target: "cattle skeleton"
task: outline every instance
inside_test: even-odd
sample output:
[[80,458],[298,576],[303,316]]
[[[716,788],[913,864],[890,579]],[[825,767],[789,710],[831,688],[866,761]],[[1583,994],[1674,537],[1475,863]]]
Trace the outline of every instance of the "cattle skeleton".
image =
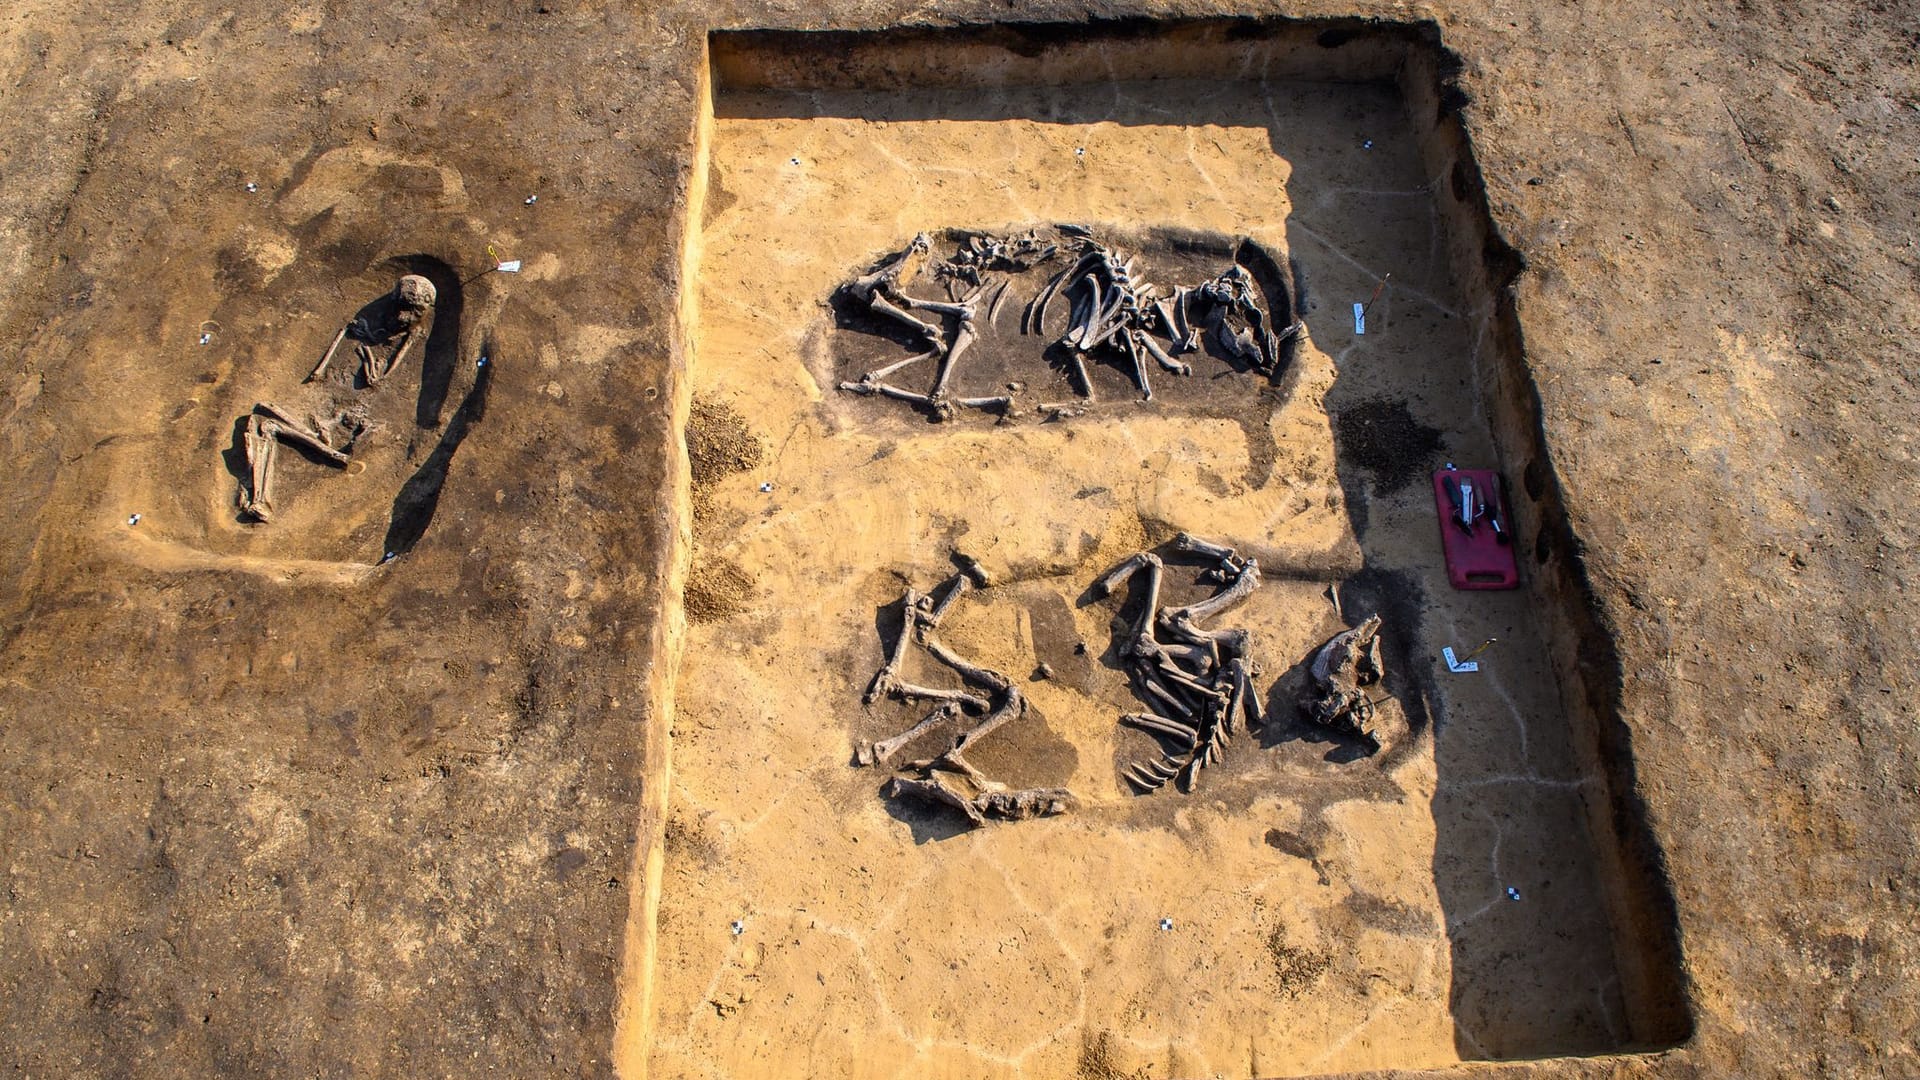
[[1169,739],[1175,747],[1149,762],[1134,762],[1122,775],[1142,793],[1153,791],[1178,778],[1180,787],[1191,792],[1199,771],[1212,764],[1242,726],[1258,727],[1264,719],[1253,682],[1260,672],[1249,656],[1249,635],[1244,629],[1208,630],[1201,623],[1241,605],[1261,583],[1257,560],[1239,557],[1233,549],[1182,533],[1173,542],[1178,553],[1213,560],[1216,565],[1202,576],[1223,584],[1213,596],[1189,605],[1160,607],[1163,560],[1150,551],[1134,554],[1094,584],[1096,595],[1108,595],[1137,575],[1145,579],[1144,601],[1119,651],[1137,696],[1149,706],[1147,712],[1123,714],[1121,722]]
[[[842,285],[842,293],[880,317],[904,325],[925,347],[922,351],[839,384],[843,392],[901,400],[930,410],[937,420],[950,419],[959,407],[1005,412],[1014,404],[1010,396],[962,397],[950,393],[958,361],[996,321],[1015,277],[1054,259],[1064,248],[1075,260],[1048,280],[1023,311],[1021,333],[1042,336],[1054,298],[1065,295],[1069,308],[1067,327],[1053,344],[1063,347],[1079,393],[1089,402],[1095,397],[1086,359],[1106,351],[1126,359],[1143,399],[1153,399],[1148,360],[1169,374],[1190,375],[1192,366],[1178,356],[1201,349],[1202,333],[1211,332],[1221,351],[1268,375],[1281,365],[1281,344],[1303,328],[1297,320],[1278,333],[1261,303],[1251,274],[1237,263],[1209,282],[1168,292],[1141,277],[1136,259],[1097,241],[1084,226],[1061,225],[1056,239],[1033,231],[1011,238],[971,232],[951,259],[934,259],[929,235],[918,233],[904,250],[884,258],[871,272]],[[924,393],[888,381],[898,372],[929,359],[939,363],[932,387]],[[920,299],[905,290],[922,277],[946,282],[947,300]],[[1042,409],[1051,416],[1070,415],[1064,406]]]
[[[935,634],[948,610],[972,589],[990,587],[991,581],[973,560],[959,557],[961,569],[931,593],[922,594],[909,587],[903,599],[903,623],[890,654],[871,680],[863,700],[869,705],[884,697],[936,705],[924,719],[894,736],[859,747],[855,757],[860,765],[883,767],[901,750],[951,720],[964,717],[971,724],[953,735],[942,753],[904,766],[919,778],[894,778],[887,787],[890,796],[908,796],[944,804],[962,811],[975,825],[991,818],[1009,820],[1067,812],[1075,806],[1075,798],[1064,789],[1006,790],[967,760],[964,753],[990,733],[1026,714],[1026,701],[1008,676],[974,663],[951,650]],[[961,676],[965,687],[948,689],[922,686],[906,681],[900,672],[912,643]],[[963,793],[948,778],[957,775],[973,786],[973,794]]]

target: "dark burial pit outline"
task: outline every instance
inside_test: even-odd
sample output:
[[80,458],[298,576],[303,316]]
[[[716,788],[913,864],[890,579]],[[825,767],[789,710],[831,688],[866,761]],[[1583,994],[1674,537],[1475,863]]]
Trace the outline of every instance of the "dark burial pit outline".
[[[985,270],[978,292],[971,345],[955,362],[950,398],[1011,397],[1008,407],[957,408],[944,417],[926,402],[901,404],[875,391],[859,391],[869,404],[852,409],[868,427],[909,406],[930,422],[1048,420],[1033,408],[1042,403],[1105,411],[1146,409],[1237,415],[1256,402],[1264,414],[1284,401],[1302,336],[1292,261],[1248,237],[1169,227],[1142,229],[1096,222],[1058,223],[1030,222],[993,229],[946,227],[923,230],[933,246],[918,274],[898,287],[913,299],[946,303],[966,297],[972,285],[942,280],[935,271],[975,237],[1023,237],[1031,233],[1058,244],[1058,253],[1023,270]],[[1246,272],[1274,341],[1270,366],[1264,370],[1226,350],[1205,323],[1198,324],[1198,348],[1180,354],[1164,330],[1145,333],[1192,371],[1184,375],[1165,371],[1149,357],[1143,357],[1153,397],[1144,400],[1125,355],[1108,345],[1081,355],[1084,368],[1076,368],[1060,333],[1076,301],[1063,274],[1076,263],[1076,230],[1134,267],[1133,280],[1156,286],[1167,301],[1177,288],[1197,289],[1235,268]],[[878,314],[845,283],[826,298],[835,332],[826,351],[831,366],[814,373],[823,386],[837,386],[842,397],[866,375],[924,352],[930,344],[901,321]],[[931,355],[885,380],[901,389],[922,393],[943,360]],[[847,282],[877,270],[906,250],[912,238],[903,237],[886,252],[849,269]],[[921,312],[914,317],[940,325],[950,346],[958,325],[953,317]],[[1044,314],[1030,307],[1050,285],[1054,290]],[[1235,375],[1242,376],[1223,389],[1209,386]],[[1040,391],[1040,382],[1066,382]],[[1203,305],[1192,306],[1197,320]]]
[[[457,451],[484,417],[497,361],[492,333],[483,331],[474,379],[430,450],[421,458],[419,439],[441,427],[468,331],[464,323],[466,284],[450,264],[431,254],[415,253],[385,259],[369,272],[424,276],[435,287],[436,301],[421,347],[410,352],[420,362],[419,386],[404,458],[420,462],[394,493],[379,553],[368,561],[380,564],[409,552],[422,540],[438,511],[440,494]],[[248,412],[235,418],[230,443],[221,453],[229,483],[236,488],[250,482],[244,444]],[[349,332],[331,361],[328,378],[339,378],[343,371],[355,392],[369,389],[353,347],[360,341]],[[345,323],[360,321],[375,327],[391,325],[396,300],[390,291],[365,302]],[[298,467],[295,462],[323,467],[329,464],[308,448],[283,442],[278,468]],[[276,528],[274,523],[253,523],[237,510],[232,519],[253,528]],[[388,378],[403,374],[399,367]]]

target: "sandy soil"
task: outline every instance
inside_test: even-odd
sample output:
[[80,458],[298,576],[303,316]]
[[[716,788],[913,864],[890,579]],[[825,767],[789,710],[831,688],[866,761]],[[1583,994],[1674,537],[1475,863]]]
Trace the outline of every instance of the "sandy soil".
[[[890,163],[842,180],[889,187],[893,205],[835,205],[778,233],[753,236],[781,196],[816,197],[818,162],[853,160],[855,145],[796,139],[725,173],[693,222],[709,29],[994,25],[995,72],[1064,37],[1164,41],[1160,19],[1218,16],[1213,3],[763,2],[205,5],[17,0],[0,11],[0,775],[0,1063],[21,1076],[588,1076],[775,1071],[774,1048],[829,1070],[855,1047],[909,1070],[1109,1076],[1426,1062],[1446,1076],[1903,1076],[1917,1073],[1920,747],[1913,734],[1915,329],[1918,21],[1910,5],[1784,1],[1246,4],[1233,14],[1313,19],[1307,38],[1337,61],[1384,27],[1437,38],[1457,64],[1419,115],[1459,116],[1480,167],[1413,198],[1428,180],[1389,137],[1361,156],[1353,118],[1275,133],[1265,105],[1086,130],[1087,166],[1042,137],[1000,187],[962,188],[1013,145],[904,185]],[[1011,667],[1072,636],[1105,643],[1113,610],[1075,602],[1098,562],[1202,510],[1267,554],[1312,563],[1250,606],[1280,658],[1338,624],[1320,584],[1365,607],[1425,583],[1390,684],[1407,736],[1378,761],[1327,761],[1334,744],[1239,742],[1194,798],[1120,796],[1111,673],[1095,659],[1034,690],[1039,713],[985,761],[1076,785],[1080,815],[949,837],[937,818],[891,812],[846,752],[900,717],[857,708],[887,602],[942,570],[949,535],[906,482],[909,461],[948,477],[962,461],[993,461],[964,538],[1008,583],[955,614],[971,648]],[[1152,170],[1216,184],[1160,185],[1090,217],[1256,232],[1306,264],[1312,348],[1266,423],[1274,456],[1199,400],[1083,417],[1065,429],[969,422],[938,431],[821,388],[837,346],[818,301],[852,267],[930,223],[1018,224],[1094,198],[1111,149],[1162,127]],[[234,523],[233,424],[256,401],[286,396],[343,320],[425,257],[467,290],[394,384],[366,397],[386,429],[355,476],[289,458],[284,531]],[[1417,497],[1357,465],[1382,427],[1466,460],[1530,421],[1536,445],[1505,463],[1549,525],[1527,545],[1529,580],[1562,582],[1544,605],[1497,598],[1456,610],[1435,586]],[[1510,303],[1504,404],[1484,419],[1447,394],[1449,307],[1466,319]],[[694,537],[683,445],[693,382],[750,421],[760,460],[734,443]],[[1431,260],[1431,201],[1484,203],[1496,235],[1479,256],[1519,275],[1490,295]],[[785,281],[774,319],[703,301],[681,258],[686,232],[761,260],[733,275]],[[1637,866],[1662,903],[1616,926],[1557,919]],[[1435,644],[1501,636],[1485,680],[1417,679]],[[1391,268],[1382,332],[1354,342],[1338,316]],[[1675,945],[1671,996],[1638,995],[1639,940]],[[1584,621],[1551,633],[1558,700],[1526,638],[1574,610]],[[787,880],[765,870],[773,836],[812,841]],[[947,938],[914,902],[976,895]],[[1053,485],[1053,456],[1088,477],[1146,463],[1130,480]],[[789,991],[816,1012],[809,1033],[767,1018]],[[824,604],[807,637],[775,605],[801,594]],[[791,108],[752,120],[751,130],[828,130]],[[709,361],[729,326],[759,377]],[[528,262],[520,279],[485,275],[488,244]],[[893,518],[833,492],[902,490]],[[1104,875],[1080,884],[1053,869],[1085,848]],[[810,665],[774,692],[764,663],[778,653]],[[675,690],[683,612],[693,623],[685,694]],[[1554,741],[1574,714],[1597,718],[1584,744]],[[666,797],[672,727],[687,797]],[[995,1030],[1007,985],[1032,1007]],[[1532,1064],[1453,1059],[1594,1051]],[[1164,861],[1116,860],[1121,835]],[[376,570],[399,523],[407,554]]]
[[[1607,1049],[1626,1040],[1575,763],[1524,596],[1453,593],[1440,566],[1427,472],[1449,459],[1487,461],[1489,438],[1463,368],[1469,344],[1403,105],[1389,88],[1198,80],[996,94],[724,96],[712,139],[711,205],[702,233],[694,393],[735,410],[766,445],[765,461],[715,481],[697,520],[694,559],[748,568],[755,582],[734,615],[692,627],[677,707],[654,1058],[656,1075],[1064,1075],[1096,1049],[1114,1068],[1144,1076],[1281,1075]],[[1275,384],[1205,356],[1190,379],[1156,375],[1156,400],[1142,403],[1118,370],[1096,372],[1100,401],[1088,415],[1045,423],[1032,404],[1076,396],[1010,314],[955,376],[958,394],[998,391],[980,371],[1026,384],[1009,419],[966,413],[941,426],[897,403],[835,392],[837,382],[909,351],[857,316],[840,329],[825,302],[839,283],[921,229],[1025,227],[1059,220],[1241,232],[1297,260],[1309,289],[1309,343]],[[1271,581],[1225,623],[1253,631],[1275,726],[1237,745],[1191,794],[1133,795],[1118,770],[1155,744],[1114,722],[1135,703],[1111,650],[1125,597],[1095,603],[1085,592],[1111,565],[1182,527],[1257,552]],[[979,765],[1012,787],[1065,786],[1082,800],[1076,816],[964,831],[957,819],[879,797],[881,775],[849,767],[855,745],[908,727],[923,710],[859,700],[898,624],[899,592],[944,578],[952,550],[981,559],[997,585],[964,601],[941,635],[968,657],[1021,678],[1045,661],[1057,677],[1022,683],[1034,713],[980,746]],[[1388,618],[1392,678],[1377,759],[1294,719],[1298,679],[1278,679],[1332,633],[1378,610]],[[1354,437],[1399,414],[1427,446],[1382,441],[1371,473],[1334,442],[1342,408]],[[1441,644],[1468,647],[1493,634],[1504,641],[1478,677],[1433,675]],[[1369,295],[1393,268],[1366,335],[1355,335],[1349,302]],[[1201,596],[1191,565],[1169,572],[1172,597]],[[1174,267],[1147,251],[1148,276],[1172,284]]]

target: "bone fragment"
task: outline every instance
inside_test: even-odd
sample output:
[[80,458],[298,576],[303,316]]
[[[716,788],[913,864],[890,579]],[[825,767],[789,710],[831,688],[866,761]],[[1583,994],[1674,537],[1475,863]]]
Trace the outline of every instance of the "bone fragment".
[[1184,740],[1186,748],[1190,749],[1198,739],[1198,732],[1192,727],[1174,720],[1151,713],[1128,713],[1121,716],[1119,721],[1142,729],[1167,735]]
[[319,361],[304,381],[311,382],[323,377],[326,373],[333,356],[346,336],[348,327],[343,325]]
[[971,802],[982,814],[989,818],[1012,821],[1067,813],[1077,808],[1078,800],[1071,792],[1062,788],[1041,788],[1015,791],[989,791],[976,796]]
[[1149,552],[1141,552],[1129,557],[1097,582],[1096,589],[1098,595],[1107,596],[1139,570],[1150,565],[1157,567],[1161,564],[1157,556]]
[[896,777],[889,781],[885,794],[891,798],[911,797],[957,809],[975,825],[985,825],[986,818],[973,802],[950,787],[937,774],[925,780]]
[[957,704],[950,701],[941,705],[912,727],[890,738],[874,742],[860,749],[855,756],[859,764],[871,766],[883,765],[897,752],[940,724],[958,714],[960,710]]

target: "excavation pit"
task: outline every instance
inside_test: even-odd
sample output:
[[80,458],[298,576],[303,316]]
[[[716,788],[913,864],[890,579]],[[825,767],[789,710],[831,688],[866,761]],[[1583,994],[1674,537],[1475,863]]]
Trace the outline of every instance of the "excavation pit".
[[[1553,491],[1539,479],[1540,438],[1476,172],[1444,87],[1445,56],[1428,27],[1235,22],[859,35],[717,34],[689,252],[695,412],[752,444],[717,468],[695,461],[689,621],[675,696],[647,1012],[653,1076],[1008,1075],[1281,1076],[1644,1050],[1685,1036],[1669,918],[1634,816],[1626,750],[1609,742],[1606,703],[1572,661],[1591,623]],[[1151,402],[1106,371],[1094,409],[1049,417],[1036,408],[1075,389],[1035,341],[1008,334],[961,375],[1021,385],[1011,415],[934,417],[837,387],[877,358],[910,355],[835,292],[922,230],[1017,234],[1065,223],[1110,231],[1171,280],[1248,241],[1282,264],[1305,332],[1271,374],[1198,359],[1191,377],[1157,373]],[[1181,790],[1138,793],[1121,775],[1155,740],[1115,721],[1140,707],[1117,652],[1140,598],[1090,588],[1118,563],[1185,530],[1258,558],[1265,582],[1224,624],[1250,631],[1268,723]],[[959,553],[993,577],[954,606],[939,631],[953,651],[1013,678],[1030,711],[981,741],[972,764],[1011,786],[1064,786],[1079,802],[1072,814],[976,827],[950,809],[882,793],[897,769],[855,765],[860,747],[909,727],[927,709],[862,697],[903,623],[902,594],[948,579]],[[1428,473],[1446,462],[1504,468],[1518,515],[1527,586],[1518,592],[1454,592],[1446,582]],[[1307,661],[1322,641],[1374,613],[1383,617],[1386,672],[1375,753],[1299,717]],[[1153,256],[1154,237],[1210,237],[1193,267]],[[1165,603],[1189,602],[1213,591],[1169,557]],[[1438,656],[1491,638],[1479,673],[1453,674]],[[915,680],[943,677],[919,657]],[[1359,334],[1352,305],[1372,301]]]
[[[253,203],[237,226],[218,218],[205,232],[216,274],[213,283],[179,280],[173,265],[135,300],[132,340],[107,335],[108,348],[143,350],[156,360],[133,371],[114,409],[139,436],[100,446],[100,529],[110,550],[134,562],[161,570],[235,569],[267,576],[352,583],[421,542],[439,511],[444,484],[485,415],[494,371],[504,358],[492,335],[507,291],[474,262],[492,241],[467,214],[463,180],[449,168],[357,147],[316,149],[274,201]],[[279,422],[329,436],[339,456],[282,436],[274,456],[269,521],[250,509],[249,427],[277,412]],[[402,277],[428,282],[413,339],[400,352],[407,325],[395,289]],[[140,509],[138,526],[128,525],[122,506]],[[338,339],[324,372],[316,364]]]

